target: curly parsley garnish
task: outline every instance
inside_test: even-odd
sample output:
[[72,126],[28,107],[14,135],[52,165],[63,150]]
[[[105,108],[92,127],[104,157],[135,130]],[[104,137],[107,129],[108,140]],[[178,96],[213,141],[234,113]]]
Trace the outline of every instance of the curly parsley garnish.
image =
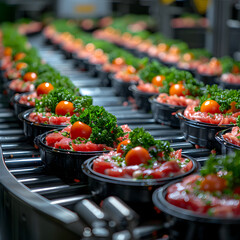
[[235,151],[233,154],[225,156],[219,157],[214,156],[216,155],[211,155],[207,161],[206,162],[204,166],[200,171],[202,176],[205,176],[209,174],[217,174],[220,170],[224,173],[222,177],[222,178],[226,179],[227,183],[227,190],[231,190],[235,188],[233,187],[240,186],[240,151]]
[[231,103],[234,102],[236,103],[235,106],[236,109],[240,109],[240,90],[226,89],[224,90],[220,88],[216,85],[212,85],[212,86],[207,85],[203,95],[200,99],[200,103],[198,107],[195,108],[195,111],[200,111],[200,108],[203,102],[204,102],[207,100],[215,100],[220,106],[219,110],[223,112],[226,110],[232,109],[231,108]]
[[[170,147],[170,143],[166,141],[156,140],[154,138],[150,133],[146,131],[142,128],[135,128],[129,135],[130,143],[125,147],[123,156],[126,156],[127,152],[134,148],[138,146],[141,146],[148,150],[154,162],[155,161],[156,161],[158,153],[160,152],[164,152],[164,157],[163,155],[164,160],[169,160],[170,158],[170,153],[174,150]],[[149,165],[153,165],[153,162],[149,162]]]
[[117,126],[117,120],[115,116],[108,112],[102,107],[96,106],[91,106],[86,109],[83,112],[80,116],[73,115],[71,118],[71,124],[75,123],[76,121],[80,121],[86,124],[92,128],[92,133],[89,139],[91,141],[94,143],[99,144],[105,144],[110,147],[113,147],[118,138],[124,136],[124,133],[121,127]]
[[67,90],[62,88],[57,88],[59,89],[55,89],[48,94],[43,96],[41,100],[36,99],[35,103],[36,101],[35,107],[37,112],[46,112],[46,110],[50,111],[55,114],[55,109],[57,105],[60,101],[68,101],[73,103],[75,109],[74,112],[80,112],[80,114],[83,110],[83,108],[85,108],[89,107],[92,103],[92,98],[89,96],[77,96],[73,94]]

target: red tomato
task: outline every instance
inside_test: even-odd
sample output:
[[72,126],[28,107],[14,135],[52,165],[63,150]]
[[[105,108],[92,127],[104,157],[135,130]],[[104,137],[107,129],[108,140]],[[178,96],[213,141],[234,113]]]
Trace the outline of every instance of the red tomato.
[[239,74],[240,72],[240,70],[237,65],[234,65],[232,69],[232,73],[237,74]]
[[37,92],[37,94],[38,96],[43,94],[47,94],[54,89],[53,85],[51,83],[45,82],[43,83],[42,83],[38,86],[36,90]]
[[180,54],[180,49],[179,48],[175,46],[171,46],[169,50],[170,54],[172,54],[176,55]]
[[146,164],[151,158],[149,152],[144,148],[139,146],[132,149],[127,153],[125,159],[127,167],[128,166],[133,165]]
[[155,169],[151,175],[154,177],[152,178],[160,178],[169,177],[171,173],[172,174],[180,172],[181,169],[178,164],[177,161],[174,160],[168,161],[164,163],[157,169]]
[[240,196],[240,187],[239,186],[235,188],[234,191],[235,194],[239,194]]
[[92,128],[86,124],[82,122],[78,121],[74,123],[71,128],[70,133],[71,139],[75,139],[79,137],[82,138],[88,139],[90,136],[92,132]]
[[26,56],[26,54],[22,52],[17,53],[14,57],[14,61],[18,61],[22,59]]
[[174,95],[180,96],[184,96],[189,94],[189,91],[185,88],[183,84],[175,84],[171,86],[169,92],[169,93],[171,96]]
[[126,174],[125,173],[124,169],[120,168],[110,168],[105,170],[105,174],[112,177],[122,177]]
[[193,165],[192,161],[190,161],[186,166],[182,167],[182,170],[186,172],[190,171],[192,169]]
[[188,62],[194,59],[194,57],[193,53],[189,52],[191,53],[185,53],[183,56],[183,60],[187,62]]
[[66,101],[60,101],[57,105],[55,109],[55,113],[58,115],[62,115],[63,116],[67,114],[68,113],[70,113],[70,115],[73,115],[74,108],[73,103]]
[[11,56],[12,54],[12,48],[8,47],[7,46],[4,50],[4,56]]
[[155,76],[152,80],[152,84],[158,87],[162,87],[163,85],[163,81],[165,80],[165,76],[163,75],[159,75]]
[[210,174],[206,176],[205,176],[203,180],[201,181],[200,185],[200,189],[204,191],[214,192],[215,191],[222,191],[226,188],[227,184],[226,180],[214,174]]
[[122,148],[122,145],[126,145],[130,143],[130,141],[131,140],[127,139],[123,141],[118,144],[117,149],[117,153],[119,153],[123,154],[124,152]]
[[28,72],[23,76],[23,80],[26,82],[31,81],[31,82],[36,80],[37,78],[37,74],[34,72]]
[[114,168],[115,167],[114,163],[101,160],[94,160],[93,165],[93,170],[99,173],[100,173],[104,174],[106,169]]
[[209,63],[209,66],[214,69],[215,68],[220,66],[221,64],[221,62],[216,58],[212,58]]
[[136,69],[132,66],[131,65],[127,66],[126,72],[129,74],[133,74],[136,73]]
[[26,68],[28,65],[29,64],[22,62],[20,62],[16,64],[16,69],[19,70]]
[[200,110],[201,112],[205,112],[214,114],[217,113],[221,113],[221,111],[219,109],[220,105],[214,100],[206,100],[206,101],[202,103]]
[[116,58],[111,62],[115,65],[124,65],[125,63],[124,59],[120,57]]

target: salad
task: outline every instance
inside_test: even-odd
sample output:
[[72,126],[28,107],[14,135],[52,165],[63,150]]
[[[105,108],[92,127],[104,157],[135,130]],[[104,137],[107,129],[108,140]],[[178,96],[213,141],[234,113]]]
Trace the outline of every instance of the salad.
[[222,137],[228,142],[238,146],[240,146],[240,118],[238,115],[237,122],[237,126],[233,127],[230,132],[225,133]]
[[224,217],[226,218],[239,217],[240,215],[240,152],[238,151],[232,155],[217,157],[213,155],[207,160],[199,175],[192,175],[187,177],[181,181],[170,186],[167,190],[166,200],[173,205],[193,212],[199,214],[217,217]]
[[29,119],[31,122],[38,123],[58,125],[65,125],[70,123],[71,116],[74,114],[78,115],[82,113],[84,109],[89,107],[92,103],[92,98],[88,96],[77,96],[73,94],[67,90],[62,88],[58,88],[51,91],[47,95],[43,95],[43,96],[40,100],[36,99],[35,104],[35,111],[29,114]]
[[194,105],[188,106],[184,112],[184,116],[189,119],[205,123],[215,124],[217,125],[236,124],[237,117],[240,115],[240,90],[224,90],[220,89],[216,84],[212,86],[206,86],[206,89],[203,95],[200,99],[200,103],[198,105]]
[[46,138],[46,145],[56,148],[60,149],[76,151],[94,151],[113,150],[117,145],[119,141],[128,136],[128,132],[132,131],[125,125],[121,127],[117,126],[117,120],[115,116],[106,111],[103,107],[95,106],[90,106],[83,111],[81,115],[77,116],[76,114],[71,117],[70,122],[72,124],[60,131],[56,131],[47,135]]
[[177,176],[187,172],[192,169],[193,163],[188,159],[181,156],[181,150],[174,151],[170,146],[169,142],[155,140],[151,134],[147,132],[142,128],[137,128],[129,133],[129,138],[118,144],[117,151],[111,151],[110,153],[101,155],[93,161],[93,170],[99,173],[113,177],[132,179],[156,179]]

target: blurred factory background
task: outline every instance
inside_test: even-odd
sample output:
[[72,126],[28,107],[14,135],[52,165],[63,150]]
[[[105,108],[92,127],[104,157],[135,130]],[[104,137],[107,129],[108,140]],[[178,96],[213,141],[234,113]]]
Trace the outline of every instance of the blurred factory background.
[[233,57],[237,60],[240,60],[240,0],[33,0],[2,0],[0,3],[0,21],[13,21],[23,18],[31,18],[35,20],[42,20],[47,21],[51,17],[80,19],[89,17],[89,21],[85,21],[86,25],[93,24],[94,18],[98,18],[106,16],[116,16],[120,17],[127,14],[143,14],[151,16],[153,21],[153,26],[152,31],[159,31],[168,37],[183,40],[192,48],[207,48],[214,56],[219,57],[229,55]]

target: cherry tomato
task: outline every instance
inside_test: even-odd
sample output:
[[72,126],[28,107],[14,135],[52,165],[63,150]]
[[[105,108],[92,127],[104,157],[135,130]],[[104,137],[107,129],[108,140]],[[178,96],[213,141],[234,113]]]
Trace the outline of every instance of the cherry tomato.
[[170,54],[172,54],[176,55],[180,54],[180,49],[179,48],[175,46],[171,46],[169,50]]
[[234,191],[235,194],[239,194],[240,196],[240,187],[239,186],[235,188]]
[[86,51],[91,52],[93,52],[95,48],[94,44],[90,43],[88,43],[85,47]]
[[187,62],[188,62],[194,59],[194,57],[193,53],[189,52],[191,53],[185,53],[183,56],[183,60]]
[[240,70],[238,66],[236,65],[234,65],[232,69],[232,73],[237,74],[239,74],[240,72]]
[[58,115],[62,115],[63,116],[67,114],[68,113],[70,113],[70,115],[73,115],[74,108],[73,103],[72,103],[68,101],[60,101],[57,105],[55,109],[55,113]]
[[200,185],[200,189],[204,191],[214,192],[215,191],[222,191],[226,188],[227,184],[226,180],[214,174],[210,174],[206,176],[205,176],[203,180],[201,181]]
[[82,138],[88,139],[90,136],[92,132],[92,128],[86,124],[82,122],[78,121],[74,123],[71,128],[70,133],[71,139],[75,139],[79,137]]
[[158,47],[158,51],[162,52],[166,52],[169,48],[169,46],[168,45],[164,43],[160,43],[160,45],[159,43],[157,49]]
[[158,87],[162,87],[163,85],[163,81],[165,80],[165,76],[163,75],[159,75],[155,76],[152,80],[152,84]]
[[43,94],[47,94],[54,89],[53,85],[51,83],[45,82],[43,83],[42,83],[38,86],[36,90],[37,92],[37,94],[38,96]]
[[37,78],[37,74],[34,72],[28,72],[23,76],[23,80],[26,82],[31,81],[31,82],[36,80]]
[[136,73],[136,70],[133,66],[129,65],[128,64],[126,71],[128,74],[132,74]]
[[123,145],[125,145],[125,146],[129,144],[131,142],[129,141],[131,140],[127,139],[123,141],[118,144],[117,149],[117,153],[119,153],[123,154],[124,152],[122,148]]
[[169,94],[171,95],[184,96],[189,94],[189,91],[183,86],[185,85],[178,83],[180,84],[175,84],[170,87]]
[[124,59],[120,57],[116,58],[112,61],[112,64],[117,65],[124,65],[125,63]]
[[221,65],[221,62],[216,58],[212,58],[209,63],[210,67],[213,68],[217,67]]
[[140,146],[139,146],[132,149],[127,153],[125,159],[127,167],[128,166],[133,165],[146,164],[151,158],[149,152],[144,148]]
[[214,100],[206,100],[206,101],[202,103],[200,110],[201,112],[205,112],[214,114],[217,113],[221,113],[221,111],[219,109],[220,105]]
[[12,54],[12,48],[8,47],[7,46],[4,50],[4,56],[11,56]]
[[29,64],[22,62],[20,62],[16,64],[16,69],[19,70],[26,68],[28,65]]
[[94,51],[94,55],[97,57],[100,57],[104,55],[104,53],[102,49],[97,49]]
[[18,61],[22,59],[26,56],[26,54],[22,52],[17,53],[14,57],[14,61]]

